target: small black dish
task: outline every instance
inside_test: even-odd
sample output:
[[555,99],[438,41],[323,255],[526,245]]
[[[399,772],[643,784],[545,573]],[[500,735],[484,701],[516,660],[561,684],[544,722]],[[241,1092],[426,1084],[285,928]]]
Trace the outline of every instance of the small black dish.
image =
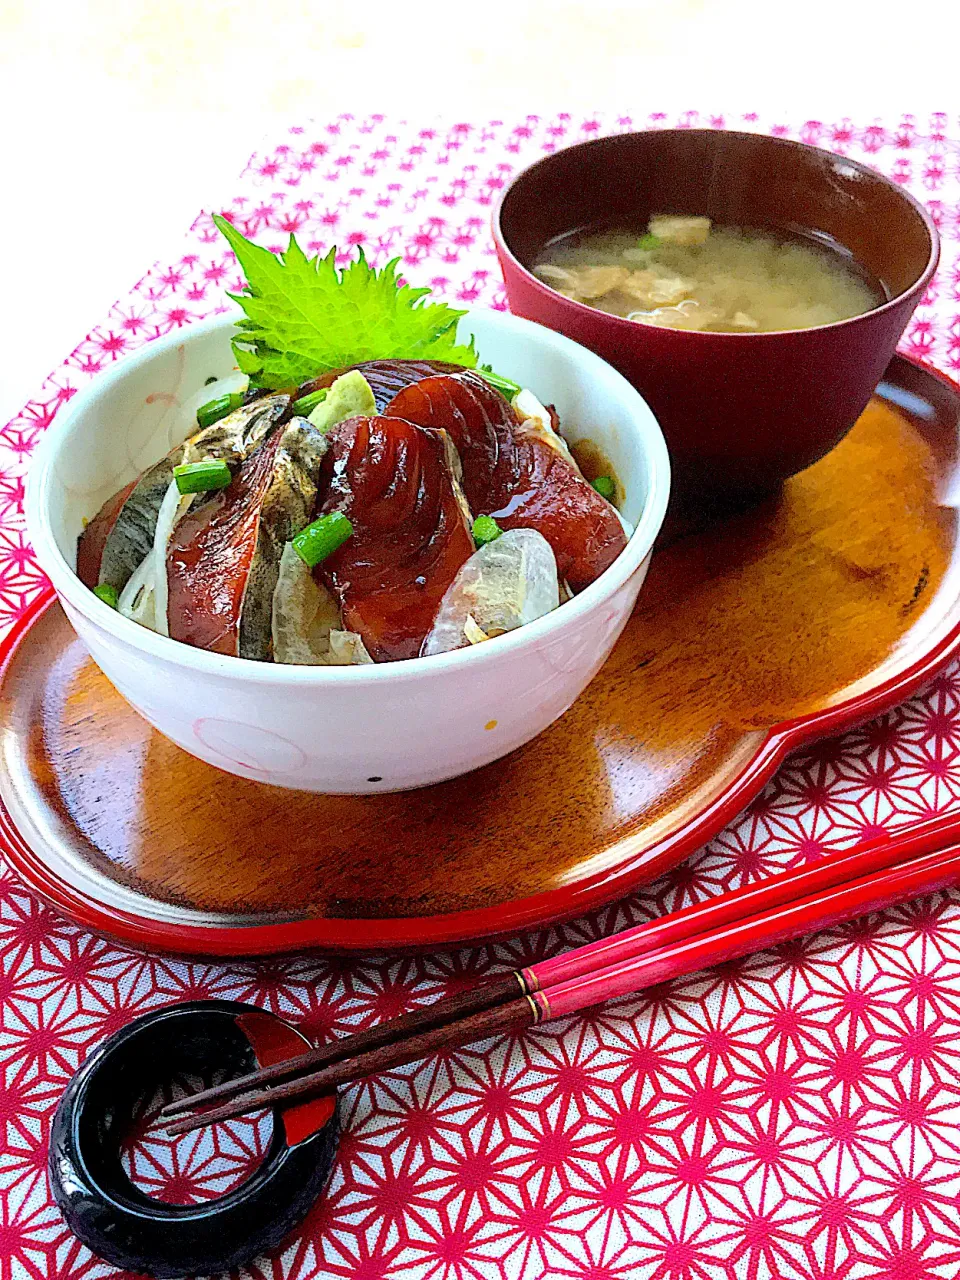
[[337,1105],[326,1098],[300,1106],[295,1117],[274,1108],[273,1138],[265,1158],[248,1179],[218,1199],[187,1206],[168,1204],[149,1197],[132,1183],[121,1164],[121,1144],[142,1098],[180,1074],[209,1078],[215,1073],[242,1074],[304,1051],[310,1042],[277,1017],[237,1002],[212,1000],[179,1004],[145,1015],[105,1041],[78,1070],[63,1095],[53,1122],[49,1158],[49,1173],[54,1197],[70,1229],[94,1254],[118,1267],[160,1278],[207,1275],[228,1270],[275,1246],[301,1222],[322,1191],[331,1170],[338,1145],[339,1125]]

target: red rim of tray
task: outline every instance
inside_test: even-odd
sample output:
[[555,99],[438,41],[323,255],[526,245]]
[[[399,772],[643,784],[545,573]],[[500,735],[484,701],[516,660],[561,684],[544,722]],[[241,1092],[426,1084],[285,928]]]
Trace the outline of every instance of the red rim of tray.
[[[433,916],[376,919],[315,918],[265,923],[200,924],[155,921],[103,904],[56,875],[25,842],[0,802],[0,849],[27,885],[49,904],[80,925],[138,947],[188,955],[245,956],[275,954],[311,949],[346,952],[436,948],[502,937],[577,916],[621,897],[677,864],[715,836],[749,805],[789,753],[811,740],[854,727],[904,700],[935,675],[960,647],[960,617],[921,659],[871,690],[823,710],[775,725],[731,785],[683,826],[654,845],[639,850],[613,868],[572,885],[493,906]],[[34,623],[57,601],[53,587],[47,587],[27,608],[0,644],[0,686],[16,651]],[[960,396],[960,384],[922,360],[900,355],[904,361],[929,374]]]

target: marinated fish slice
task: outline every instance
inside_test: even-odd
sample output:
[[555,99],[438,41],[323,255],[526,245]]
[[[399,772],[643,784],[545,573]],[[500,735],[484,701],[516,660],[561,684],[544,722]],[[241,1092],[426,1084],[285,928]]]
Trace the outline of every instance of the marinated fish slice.
[[561,581],[565,579],[575,593],[585,588],[609,566],[626,545],[626,533],[616,510],[585,480],[539,402],[529,393],[521,393],[515,402],[522,415],[476,373],[465,371],[421,380],[400,392],[390,404],[388,413],[425,427],[445,429],[450,435],[462,460],[464,493],[473,515],[491,515],[503,529],[529,527],[541,533],[553,548]]
[[106,583],[121,593],[132,574],[148,555],[152,548],[159,509],[172,478],[173,467],[178,460],[179,446],[124,490],[122,503],[112,498],[85,528],[78,541],[77,572],[86,585],[92,587]]
[[451,651],[507,632],[531,622],[558,607],[560,600],[556,561],[552,549],[544,537],[533,529],[515,529],[478,548],[464,564],[444,596],[431,629],[422,647],[422,656]]
[[177,446],[139,478],[105,504],[80,535],[77,552],[77,575],[89,588],[105,583],[122,592],[131,576],[153,548],[159,510],[172,479],[174,465],[209,457],[235,463],[246,457],[280,419],[291,401],[288,395],[271,395],[246,405]]
[[131,576],[119,597],[117,608],[122,615],[164,635],[168,634],[167,585],[166,578],[166,550],[174,527],[190,505],[195,495],[180,495],[175,481],[171,480],[160,506],[154,539],[151,549]]
[[281,439],[275,435],[255,451],[239,468],[229,487],[209,496],[186,513],[171,538],[167,551],[168,621],[170,637],[198,647],[236,656],[239,652],[239,627],[244,595],[258,537],[261,507],[273,472],[273,463]]
[[314,578],[312,571],[294,550],[292,543],[288,543],[282,553],[273,603],[272,632],[274,661],[289,664],[312,665],[323,664],[329,651],[330,633],[341,626],[340,610],[331,592]]
[[256,660],[269,660],[271,655],[273,598],[284,547],[308,522],[316,497],[320,465],[327,446],[324,436],[307,420],[297,418],[270,436],[241,464],[230,486],[193,505],[175,528],[167,552],[169,636],[197,647]]
[[341,375],[354,369],[363,374],[373,393],[378,413],[384,413],[386,407],[396,394],[405,387],[422,379],[459,370],[461,366],[438,361],[385,359],[361,362],[353,366],[328,372],[301,385],[296,392],[297,398],[331,386]]
[[442,599],[461,566],[474,551],[469,515],[459,490],[456,456],[443,434],[387,417],[352,419],[335,427],[328,437],[330,448],[323,465],[321,482],[325,496],[319,514],[342,511],[353,524],[352,536],[314,570],[319,580],[331,590],[340,604],[344,629],[358,634],[374,662],[417,657]]
[[502,509],[489,512],[503,528],[533,527],[550,542],[556,557],[560,577],[575,595],[599,577],[624,550],[631,530],[614,506],[600,495],[583,476],[560,435],[541,406],[538,412],[520,414],[515,436],[524,479],[520,487],[506,494]]
[[225,461],[231,465],[241,462],[249,456],[283,418],[293,400],[287,393],[273,393],[242,406],[222,419],[189,438],[183,446],[182,462],[187,463],[209,458]]
[[100,571],[105,545],[128,498],[136,487],[138,480],[133,480],[105,503],[96,516],[87,523],[78,539],[76,565],[76,574],[84,584],[92,589],[100,583]]
[[503,466],[510,467],[513,450],[513,430],[518,419],[503,396],[473,371],[460,370],[423,379],[406,387],[389,403],[388,414],[422,426],[447,431],[456,447],[462,464],[464,494],[471,510],[476,516],[485,512],[491,493],[503,487],[495,478]]
[[553,406],[546,407],[540,403],[530,390],[524,389],[512,400],[512,407],[523,431],[537,436],[547,445],[556,451],[579,473],[580,469],[560,431],[559,415]]

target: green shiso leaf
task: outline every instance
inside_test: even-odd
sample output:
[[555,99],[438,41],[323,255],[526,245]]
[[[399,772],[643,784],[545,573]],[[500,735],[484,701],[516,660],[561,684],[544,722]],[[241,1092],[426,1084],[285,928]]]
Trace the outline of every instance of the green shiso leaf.
[[277,389],[292,386],[329,371],[373,359],[431,359],[476,368],[477,354],[474,345],[457,342],[457,323],[465,313],[442,302],[426,302],[430,290],[399,283],[397,258],[378,271],[367,264],[362,251],[341,270],[336,267],[336,247],[324,257],[307,257],[292,234],[286,252],[278,255],[249,241],[223,217],[214,214],[213,221],[232,247],[246,280],[245,291],[231,296],[246,313],[232,342],[238,366],[257,388]]

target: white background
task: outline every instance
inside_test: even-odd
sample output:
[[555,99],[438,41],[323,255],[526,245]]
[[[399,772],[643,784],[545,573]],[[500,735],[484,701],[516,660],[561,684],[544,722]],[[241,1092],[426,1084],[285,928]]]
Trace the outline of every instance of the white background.
[[933,0],[924,6],[886,0],[675,0],[574,3],[557,0],[123,0],[0,0],[0,243],[3,253],[0,299],[0,423],[13,414],[85,333],[155,259],[176,255],[180,236],[200,208],[230,194],[231,182],[262,135],[303,119],[344,110],[467,118],[511,112],[621,108],[635,115],[657,110],[782,112],[784,119],[896,116],[901,112],[958,111],[959,0]]

